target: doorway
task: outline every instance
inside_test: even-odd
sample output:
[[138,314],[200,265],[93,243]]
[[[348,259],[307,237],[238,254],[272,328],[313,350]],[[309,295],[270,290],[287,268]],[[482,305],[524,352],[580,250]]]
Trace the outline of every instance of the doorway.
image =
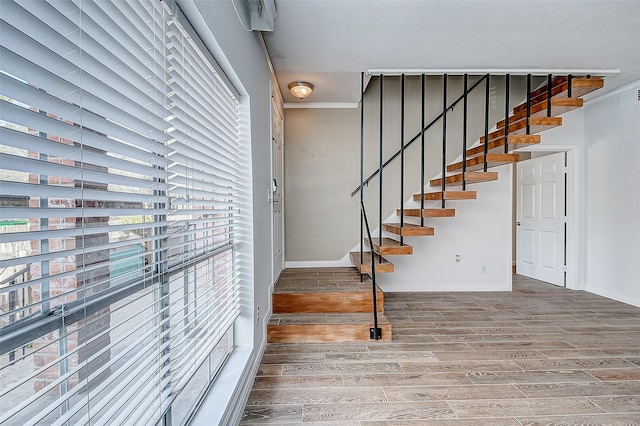
[[569,217],[568,212],[569,208],[567,196],[568,180],[568,152],[558,152],[545,155],[534,155],[532,159],[517,163],[516,192],[516,270],[519,274],[560,286],[567,286],[567,233]]

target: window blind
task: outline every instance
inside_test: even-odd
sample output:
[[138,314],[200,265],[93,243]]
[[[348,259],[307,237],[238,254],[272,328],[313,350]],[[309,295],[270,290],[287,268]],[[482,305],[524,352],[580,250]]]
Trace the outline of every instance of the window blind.
[[161,1],[16,0],[3,1],[0,26],[0,361],[0,424],[154,424],[160,421],[179,423],[188,417],[198,396],[208,387],[233,343],[232,326],[239,313],[238,247],[244,234],[239,208],[242,186],[238,177],[247,160],[241,154],[238,96],[174,4]]

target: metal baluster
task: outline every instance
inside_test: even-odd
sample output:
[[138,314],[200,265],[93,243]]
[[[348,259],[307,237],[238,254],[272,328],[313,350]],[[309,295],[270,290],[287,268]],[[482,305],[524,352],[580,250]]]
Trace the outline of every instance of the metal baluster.
[[[508,153],[509,149],[508,146],[509,124],[509,116],[510,110],[509,106],[510,88],[510,75],[506,73],[505,80],[505,117],[504,140],[504,153]],[[486,144],[489,141],[485,141]]]
[[490,96],[490,74],[486,75],[485,100],[484,135],[485,140],[484,149],[484,163],[483,168],[484,172],[487,172],[488,166],[487,160],[488,148],[488,142],[489,120],[489,110],[490,104],[489,100]]
[[[401,166],[400,189],[400,201],[401,205],[400,224],[400,229],[402,230],[404,223],[404,169],[405,165],[404,150],[404,137],[405,115],[405,76],[406,75],[402,74],[401,79],[401,130],[400,134],[401,150]],[[400,240],[400,244],[404,246],[404,242],[402,233],[401,231]]]
[[466,190],[466,172],[467,164],[466,166],[467,158],[467,131],[468,109],[468,74],[464,74],[463,91],[464,89],[463,112],[463,132],[462,145],[463,143],[462,152],[463,157],[462,159],[463,163],[462,172],[462,191]]
[[570,74],[569,73],[567,80],[568,85],[567,92],[567,97],[570,98],[572,97],[572,82],[573,76]]
[[[383,119],[384,89],[384,75],[380,73],[380,94],[379,129],[379,245],[382,246],[382,237],[383,207],[382,205],[383,201]],[[382,256],[379,256],[379,262],[382,263]]]
[[442,161],[442,172],[441,187],[442,185],[441,194],[442,192],[441,198],[442,198],[441,202],[442,208],[445,208],[446,203],[445,196],[445,190],[446,186],[445,182],[446,164],[446,143],[447,135],[446,137],[447,117],[447,88],[448,78],[447,74],[443,74],[443,113],[442,117],[443,119],[443,128]]
[[[364,72],[361,72],[361,100],[360,123],[360,200],[362,206],[364,202],[363,188],[364,172],[364,77]],[[361,269],[364,262],[364,226],[363,213],[361,210],[360,219],[360,263]],[[363,273],[360,274],[361,282],[363,281]],[[373,243],[369,238],[370,245]]]
[[425,100],[425,76],[423,73],[421,76],[421,160],[420,183],[420,191],[421,197],[420,210],[421,226],[424,226],[424,218],[422,214],[424,207],[424,200],[425,172],[425,113],[426,115],[425,107],[426,109]]
[[531,103],[531,78],[532,78],[531,74],[527,74],[527,90],[526,111],[526,134],[529,135],[530,133],[530,125]]
[[552,97],[552,74],[548,74],[547,79],[547,117],[551,117],[552,111],[551,99]]

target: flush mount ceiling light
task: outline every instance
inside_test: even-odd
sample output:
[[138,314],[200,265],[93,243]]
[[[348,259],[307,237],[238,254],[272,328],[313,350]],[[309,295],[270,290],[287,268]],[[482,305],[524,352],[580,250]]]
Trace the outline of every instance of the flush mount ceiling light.
[[314,88],[314,85],[308,82],[295,81],[289,84],[288,87],[292,95],[297,98],[301,100],[311,95]]

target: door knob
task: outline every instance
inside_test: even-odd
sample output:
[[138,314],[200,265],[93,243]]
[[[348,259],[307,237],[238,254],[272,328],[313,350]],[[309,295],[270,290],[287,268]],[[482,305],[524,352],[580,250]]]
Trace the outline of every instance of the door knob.
[[520,226],[521,224],[519,221],[515,223],[516,226]]

